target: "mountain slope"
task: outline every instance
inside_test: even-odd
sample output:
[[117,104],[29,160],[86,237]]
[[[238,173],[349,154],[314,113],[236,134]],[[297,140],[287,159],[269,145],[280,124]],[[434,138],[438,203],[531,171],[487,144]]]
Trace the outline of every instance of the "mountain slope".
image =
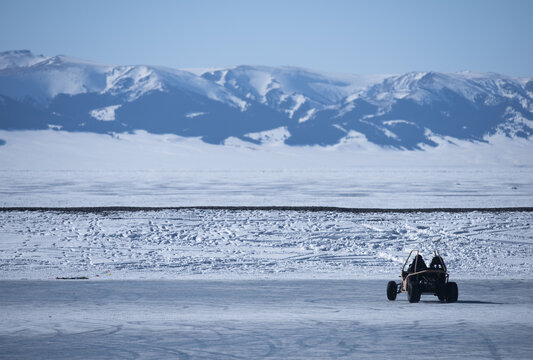
[[0,52],[0,129],[45,129],[51,126],[65,130],[102,133],[144,130],[153,133],[169,133],[202,138],[206,143],[223,144],[234,138],[257,144],[274,141],[270,134],[278,134],[274,138],[289,145],[332,145],[354,141],[362,136],[374,144],[401,149],[420,149],[426,146],[436,146],[441,138],[476,141],[490,141],[490,137],[496,134],[529,139],[533,134],[533,79],[513,79],[499,74],[417,72],[388,76],[364,76],[327,74],[291,67],[241,66],[197,72],[150,66],[107,66],[64,56],[47,57],[26,51]]

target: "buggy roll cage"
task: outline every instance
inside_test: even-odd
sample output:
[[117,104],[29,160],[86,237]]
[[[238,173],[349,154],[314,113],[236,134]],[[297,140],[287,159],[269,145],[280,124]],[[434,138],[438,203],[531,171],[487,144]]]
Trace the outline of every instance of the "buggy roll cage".
[[[416,269],[418,264],[418,260],[419,250],[411,250],[407,258],[404,263],[402,268],[402,272],[406,271],[406,267],[413,254],[414,253],[415,253],[414,257],[415,261],[415,266],[414,268]],[[446,273],[447,271],[446,267],[442,259],[438,250],[434,250],[434,257],[438,258],[442,266],[442,268]]]
[[[423,270],[417,271],[416,270],[418,267],[418,260],[419,250],[411,250],[403,265],[402,270],[402,274],[399,276],[403,279],[400,285],[400,292],[407,292],[407,282],[410,277],[415,276],[422,274],[435,273],[440,273],[444,272],[445,276],[446,282],[448,281],[449,275],[446,267],[438,251],[439,250],[434,249],[434,257],[437,257],[443,269],[432,269],[428,268]],[[406,269],[412,256],[414,256],[414,263],[413,272],[409,273]]]

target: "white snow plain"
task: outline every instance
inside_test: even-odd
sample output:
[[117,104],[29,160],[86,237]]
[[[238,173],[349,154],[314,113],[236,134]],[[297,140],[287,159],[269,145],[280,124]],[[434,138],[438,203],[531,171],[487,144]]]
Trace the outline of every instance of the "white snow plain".
[[441,138],[439,148],[429,148],[424,151],[402,151],[380,148],[355,135],[351,141],[331,147],[292,147],[282,144],[284,132],[253,134],[272,140],[270,144],[260,146],[237,139],[225,146],[204,144],[200,139],[190,139],[172,135],[155,135],[144,133],[107,135],[46,130],[42,131],[0,131],[0,136],[6,143],[0,147],[0,206],[172,206],[229,206],[328,206],[373,208],[526,207],[533,205],[533,162],[531,141],[495,136],[486,143],[453,143]]
[[526,212],[372,212],[352,213],[331,211],[236,210],[181,209],[183,210],[66,212],[56,211],[0,211],[0,279],[49,279],[84,276],[94,279],[256,279],[264,278],[299,279],[327,278],[336,279],[397,279],[404,260],[410,249],[419,249],[428,258],[437,247],[445,259],[453,278],[470,279],[500,278],[505,279],[530,278],[533,271],[533,212]]

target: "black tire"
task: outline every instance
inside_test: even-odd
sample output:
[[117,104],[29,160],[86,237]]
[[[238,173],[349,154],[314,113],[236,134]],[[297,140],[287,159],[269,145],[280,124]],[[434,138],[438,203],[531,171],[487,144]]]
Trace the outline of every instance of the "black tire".
[[396,299],[397,293],[397,286],[396,282],[392,281],[389,281],[387,287],[387,296],[388,300],[393,301]]
[[408,280],[407,289],[408,301],[411,303],[419,303],[421,294],[419,284],[413,279]]
[[458,287],[456,283],[454,282],[448,282],[446,285],[445,290],[446,302],[451,303],[457,302],[458,296]]
[[437,286],[436,293],[435,295],[438,297],[439,301],[443,302],[446,301],[446,296],[445,285],[444,281]]

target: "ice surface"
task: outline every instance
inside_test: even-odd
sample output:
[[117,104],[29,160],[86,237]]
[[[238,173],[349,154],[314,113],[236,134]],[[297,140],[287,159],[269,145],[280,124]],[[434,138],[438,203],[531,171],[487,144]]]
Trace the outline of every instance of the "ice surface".
[[23,206],[60,207],[83,206],[287,206],[329,206],[367,208],[518,207],[527,207],[533,204],[532,170],[519,168],[486,170],[468,169],[427,169],[363,168],[346,171],[336,169],[314,170],[210,170],[172,170],[116,171],[110,170],[0,171],[0,207]]
[[[298,205],[303,206],[334,206],[372,208],[469,207],[526,206],[532,205],[531,172],[519,169],[511,173],[503,171],[483,172],[463,170],[451,172],[443,169],[435,170],[430,174],[423,170],[404,171],[369,169],[360,172],[356,171],[345,173],[338,171],[319,172],[291,171],[282,172],[270,171],[191,171],[183,172],[175,171],[163,173],[155,171],[122,172],[104,171],[41,171],[0,172],[0,190],[3,195],[0,201],[1,206],[146,206],[199,206],[203,205],[270,206]],[[491,176],[484,181],[482,175]]]
[[357,278],[396,279],[409,249],[420,249],[426,258],[438,247],[453,278],[530,278],[533,271],[533,212],[528,212],[398,213],[355,213],[265,210],[218,210],[184,209],[174,210],[126,212],[102,211],[94,213],[76,212],[0,212],[0,279],[53,279],[58,276],[87,276],[92,279],[174,279],[193,278],[197,279],[318,278],[350,279]]
[[385,296],[386,282],[380,281],[160,281],[67,282],[0,281],[0,358],[59,359],[134,358],[223,359],[394,359],[416,353],[419,358],[433,357],[437,353],[439,359],[528,359],[533,351],[531,336],[533,329],[533,287],[531,281],[459,281],[459,302],[454,304],[439,303],[434,296],[423,296],[419,304],[408,304],[405,295],[399,295],[395,302],[389,302]]

